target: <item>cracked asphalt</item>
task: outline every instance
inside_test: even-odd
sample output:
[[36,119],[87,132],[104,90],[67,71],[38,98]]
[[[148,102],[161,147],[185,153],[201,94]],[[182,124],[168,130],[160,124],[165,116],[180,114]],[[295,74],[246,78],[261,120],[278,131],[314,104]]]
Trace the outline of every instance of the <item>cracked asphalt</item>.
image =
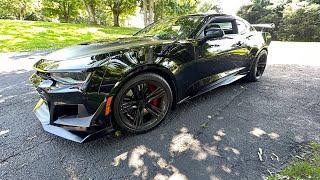
[[[28,79],[32,72],[30,67],[42,53],[14,53],[0,54],[0,175],[0,179],[169,179],[262,179],[286,166],[296,152],[299,145],[311,141],[320,141],[320,65],[316,49],[320,48],[320,43],[290,43],[272,42],[270,49],[269,64],[261,81],[254,83],[237,82],[217,89],[181,104],[175,109],[159,127],[145,134],[135,135],[124,133],[119,137],[111,135],[84,144],[80,144],[68,141],[44,132],[39,122],[31,111],[38,100],[38,96]],[[262,151],[262,161],[258,157],[259,147]]]

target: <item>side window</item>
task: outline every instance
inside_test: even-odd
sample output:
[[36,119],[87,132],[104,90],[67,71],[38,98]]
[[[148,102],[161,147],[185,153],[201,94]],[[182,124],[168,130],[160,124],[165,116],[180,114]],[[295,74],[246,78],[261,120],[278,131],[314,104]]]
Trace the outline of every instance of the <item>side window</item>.
[[236,32],[233,21],[217,21],[219,22],[214,21],[209,24],[211,25],[216,25],[220,27],[224,32],[226,34],[236,34]]
[[238,34],[242,34],[246,33],[248,28],[247,29],[247,25],[243,22],[238,20],[235,22],[237,22],[238,32]]
[[256,31],[256,29],[252,26],[251,25],[249,29],[252,33],[252,31]]

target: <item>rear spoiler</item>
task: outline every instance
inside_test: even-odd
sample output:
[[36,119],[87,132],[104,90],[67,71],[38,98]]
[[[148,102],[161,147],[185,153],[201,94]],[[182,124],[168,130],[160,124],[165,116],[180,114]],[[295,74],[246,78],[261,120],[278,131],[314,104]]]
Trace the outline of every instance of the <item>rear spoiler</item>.
[[273,23],[269,23],[271,24],[251,24],[252,26],[256,28],[261,29],[261,31],[264,31],[264,29],[274,29],[275,28],[275,24]]

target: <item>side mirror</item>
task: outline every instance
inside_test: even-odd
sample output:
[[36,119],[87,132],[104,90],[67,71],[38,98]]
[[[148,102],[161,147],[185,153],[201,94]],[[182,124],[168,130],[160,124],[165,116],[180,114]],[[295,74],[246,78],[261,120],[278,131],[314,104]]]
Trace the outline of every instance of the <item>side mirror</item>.
[[219,27],[211,26],[212,27],[207,27],[204,31],[205,36],[204,39],[207,40],[217,38],[223,37],[225,34],[223,30]]

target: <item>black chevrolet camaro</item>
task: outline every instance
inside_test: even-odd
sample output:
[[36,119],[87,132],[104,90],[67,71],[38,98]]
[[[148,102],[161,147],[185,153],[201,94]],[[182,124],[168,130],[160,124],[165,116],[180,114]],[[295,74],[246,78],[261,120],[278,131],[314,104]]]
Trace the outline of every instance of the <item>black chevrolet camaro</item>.
[[35,114],[42,124],[44,130],[61,137],[78,142],[83,142],[117,129],[122,129],[134,133],[140,133],[145,132],[157,126],[176,105],[188,99],[209,91],[220,86],[229,84],[241,78],[251,81],[257,81],[262,75],[266,67],[268,48],[271,38],[269,33],[257,31],[253,25],[238,17],[221,14],[198,14],[167,19],[151,24],[131,37],[110,41],[104,41],[85,43],[53,52],[33,65],[36,71],[30,78],[39,93],[41,98],[34,110]]

